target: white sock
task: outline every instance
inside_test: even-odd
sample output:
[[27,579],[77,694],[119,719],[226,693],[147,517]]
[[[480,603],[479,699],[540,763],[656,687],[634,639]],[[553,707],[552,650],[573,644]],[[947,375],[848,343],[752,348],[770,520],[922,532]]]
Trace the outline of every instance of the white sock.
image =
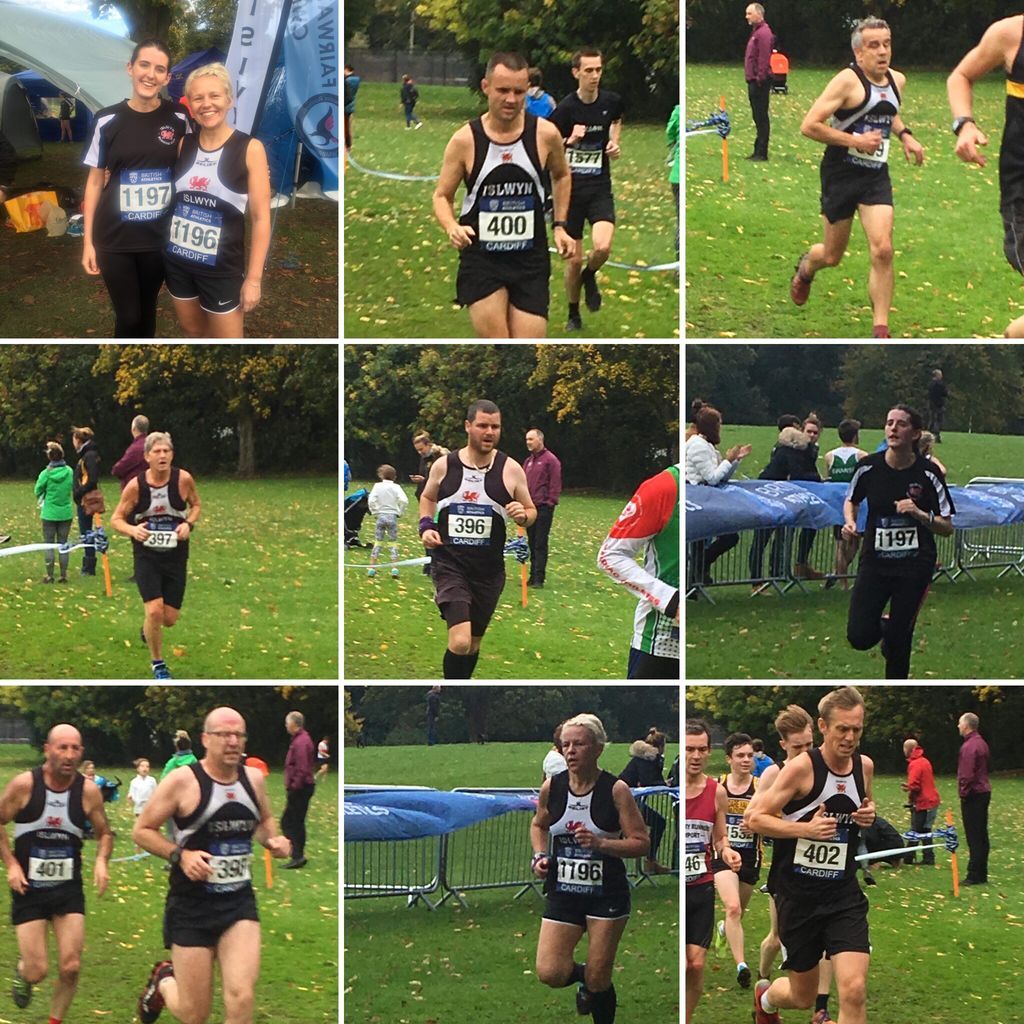
[[738,973],[745,968],[749,969],[745,961],[741,961],[738,965],[736,969]]
[[761,1007],[764,1012],[769,1014],[776,1012],[777,1008],[767,1000],[767,988],[761,997]]

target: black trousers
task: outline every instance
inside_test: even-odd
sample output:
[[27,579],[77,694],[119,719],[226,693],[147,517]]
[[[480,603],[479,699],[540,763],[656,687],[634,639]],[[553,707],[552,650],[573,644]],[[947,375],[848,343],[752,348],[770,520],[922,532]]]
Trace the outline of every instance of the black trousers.
[[976,882],[987,882],[987,871],[990,846],[988,832],[988,815],[991,796],[991,792],[969,794],[961,798],[961,814],[966,838],[969,848],[969,857],[966,877]]
[[938,438],[940,437],[944,419],[944,414],[945,410],[944,406],[930,406],[930,413],[928,430]]
[[311,783],[298,790],[287,790],[286,805],[280,821],[281,831],[292,842],[292,856],[294,860],[303,857],[306,840],[306,830],[305,821],[310,801],[315,790],[315,785]]
[[782,527],[755,530],[748,558],[749,573],[752,580],[759,580],[763,578],[764,558],[764,552],[771,540],[772,543],[769,566],[769,574],[774,577],[780,577],[784,574],[785,562],[785,531]]
[[554,505],[538,505],[535,523],[526,529],[530,553],[530,582],[544,584],[548,557],[548,541],[555,509]]
[[748,82],[748,94],[753,119],[756,129],[756,136],[753,154],[767,158],[770,133],[769,104],[770,92],[770,82],[766,80],[763,84]]
[[[911,830],[920,833],[927,833],[933,830],[938,808],[911,810]],[[936,862],[934,849],[927,849],[922,851],[923,863],[927,865],[934,865]],[[920,845],[928,845],[935,840],[924,840]]]
[[715,537],[713,541],[705,540],[694,542],[694,570],[697,581],[704,582],[709,580],[711,566],[719,557],[736,546],[740,540],[738,532]]
[[[883,574],[871,565],[862,562],[852,591],[848,615],[847,635],[850,644],[857,650],[867,650],[885,639],[886,679],[908,679],[914,629],[917,617],[931,582],[932,574],[930,569],[923,572],[916,569],[912,574],[898,576]],[[884,627],[880,617],[889,605],[889,619]]]

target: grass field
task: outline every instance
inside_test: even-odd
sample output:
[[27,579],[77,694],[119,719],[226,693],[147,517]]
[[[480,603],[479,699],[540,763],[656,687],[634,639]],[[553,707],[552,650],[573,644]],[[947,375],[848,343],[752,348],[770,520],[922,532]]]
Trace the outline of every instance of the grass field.
[[[903,1024],[909,1017],[941,1024],[965,1024],[969,1021],[985,1021],[989,1024],[1020,1024],[1024,1019],[1020,996],[1024,982],[1021,966],[1011,951],[1019,946],[1021,922],[1024,918],[1024,894],[1016,881],[1021,866],[1017,804],[1024,797],[1024,780],[1014,777],[994,776],[989,828],[992,846],[988,887],[962,888],[958,900],[953,898],[949,853],[937,849],[937,867],[876,865],[874,872],[878,885],[865,889],[870,903],[869,924],[872,955],[868,984],[868,1020],[873,1024]],[[737,1024],[750,1021],[751,993],[736,986],[731,956],[726,948],[719,955],[709,952],[704,993],[694,1019],[709,1024]],[[878,812],[900,831],[910,827],[905,795],[898,787],[903,777],[876,777],[874,794]],[[767,897],[755,891],[744,921],[746,958],[752,966],[757,960],[757,947],[769,929]],[[960,878],[965,876],[968,852],[960,819],[955,778],[937,778],[936,783],[943,801],[939,816],[950,806],[961,839],[957,857]],[[810,1011],[782,1011],[785,1023],[807,1021]],[[719,751],[709,764],[709,775],[726,770],[724,758]],[[829,1009],[834,1019],[840,1007],[833,987]],[[721,919],[721,903],[716,903],[716,918]],[[770,853],[760,879],[765,881]],[[780,973],[777,960],[773,977]]]
[[[433,216],[431,201],[434,181],[397,181],[368,175],[350,166],[345,173],[344,254],[346,275],[344,321],[346,338],[473,338],[468,314],[453,304],[458,257]],[[421,98],[415,112],[425,122],[421,130],[406,132],[396,85],[361,84],[353,127],[355,161],[370,170],[411,175],[437,175],[446,144],[455,130],[484,110],[476,96],[463,86],[419,86]],[[653,265],[674,261],[675,211],[665,163],[667,153],[663,125],[630,123],[627,115],[622,136],[622,153],[612,170],[618,221],[611,260],[631,264]],[[679,337],[679,280],[677,272],[643,272],[609,268],[600,275],[604,304],[599,314],[583,314],[587,338],[670,338]],[[566,312],[560,260],[553,255],[549,336],[563,337]],[[463,201],[461,188],[455,202]]]
[[[845,640],[849,593],[839,588],[827,592],[818,584],[810,584],[808,595],[792,589],[784,598],[751,598],[749,589],[743,586],[714,588],[714,607],[704,602],[686,603],[686,678],[878,678],[884,675],[884,663],[877,648],[867,653],[854,651]],[[1020,678],[1022,665],[1018,623],[1024,582],[1019,576],[996,579],[994,570],[978,572],[976,582],[963,577],[955,586],[943,579],[933,585],[917,622],[911,671],[919,678]],[[1024,454],[1024,437],[945,433],[937,453],[948,468],[951,482],[963,485],[973,476],[1019,476]],[[754,451],[741,465],[740,474],[754,478],[766,462],[777,433],[774,428],[730,425],[723,428],[722,450],[741,442],[753,443]],[[883,438],[881,429],[861,432],[861,446],[871,452]],[[834,446],[834,432],[827,429],[823,450]]]
[[[274,862],[273,887],[268,890],[260,857],[254,859],[253,876],[262,923],[262,961],[255,1002],[254,1024],[280,1024],[283,1020],[304,1024],[333,1024],[338,1018],[338,830],[337,775],[331,775],[319,785],[307,817],[309,865],[301,871],[280,871],[280,861]],[[111,865],[109,891],[100,899],[91,886],[95,843],[85,846],[83,873],[86,883],[86,936],[81,980],[68,1020],[138,1021],[133,1010],[153,963],[163,958],[162,921],[167,879],[163,862],[151,857]],[[3,991],[0,1019],[7,1024],[24,1024],[45,1019],[55,969],[51,939],[50,976],[37,988],[30,1008],[18,1011],[8,999],[17,955],[14,929],[8,926],[0,930],[0,981]],[[129,836],[134,819],[126,800],[128,781],[135,775],[132,767],[98,764],[98,771],[124,779],[119,801],[105,806],[116,834],[113,858],[129,856],[136,852]],[[0,773],[5,781],[40,762],[40,754],[27,746],[0,746]],[[279,818],[284,806],[283,775],[275,769],[267,781],[274,815]],[[218,981],[210,1024],[224,1024]],[[4,914],[10,901],[4,897]]]
[[[754,133],[741,67],[689,64],[686,76],[686,117],[698,121],[718,109],[719,97],[724,95],[734,130],[729,138],[730,182],[722,184],[720,140],[717,135],[694,136],[686,143],[686,332],[688,337],[841,338],[871,337],[872,319],[867,297],[868,250],[859,222],[853,226],[848,254],[840,265],[817,274],[809,303],[798,309],[788,298],[788,284],[798,257],[821,237],[819,165],[824,148],[801,135],[798,126],[836,69],[795,68],[789,75],[789,95],[772,96],[770,162],[754,164],[743,159],[751,152]],[[901,147],[894,144],[889,154],[896,215],[894,235],[896,286],[891,324],[893,337],[950,338],[1002,336],[1006,324],[1024,310],[1022,283],[1003,258],[998,182],[998,152],[1003,122],[1003,79],[991,76],[976,86],[974,111],[991,140],[985,169],[963,165],[955,156],[945,84],[946,72],[902,70],[909,75],[901,114],[925,149],[925,164],[919,168],[905,162]]]
[[[345,1021],[351,1024],[528,1024],[574,1016],[573,989],[555,991],[538,984],[534,974],[536,938],[540,927],[541,900],[531,893],[516,901],[513,889],[468,893],[468,911],[451,901],[432,914],[421,905],[407,910],[402,899],[351,900],[345,904]],[[632,893],[632,915],[618,954],[614,977],[621,1020],[675,1021],[679,1015],[679,889],[675,879],[659,878],[657,887],[642,885]],[[346,749],[344,771],[346,783],[416,784],[448,789],[462,785],[536,786],[547,743]],[[617,774],[628,760],[627,743],[610,745],[602,759],[602,767]],[[678,746],[666,749],[666,763],[674,759]]]
[[[623,498],[563,493],[551,532],[547,578],[544,590],[528,590],[528,608],[522,609],[519,562],[506,558],[507,581],[500,603],[485,636],[475,677],[481,679],[624,679],[636,600],[605,576],[596,565],[597,550],[623,508]],[[431,581],[418,566],[402,567],[398,578],[391,578],[386,569],[370,580],[365,569],[347,568],[345,578],[344,605],[344,672],[346,680],[440,678],[447,631],[434,602]],[[416,533],[416,521],[407,514],[399,523],[399,558],[414,558],[424,555]],[[368,563],[370,550],[352,548],[345,554],[349,565]],[[366,517],[360,539],[373,541],[373,519]],[[353,481],[352,487],[371,485]]]
[[[0,338],[101,338],[113,335],[113,315],[103,278],[87,276],[81,266],[82,239],[66,236],[50,239],[44,230],[18,234],[11,230],[3,231],[4,259],[18,271],[0,276]],[[256,310],[246,316],[245,332],[249,338],[336,338],[338,327],[338,282],[337,203],[299,199],[294,209],[271,210],[275,229],[263,281],[263,298]],[[14,184],[19,189],[44,181],[84,191],[85,169],[80,161],[86,145],[53,143],[43,143],[43,159],[19,163]],[[157,314],[157,338],[181,338],[181,333],[167,289],[161,292]]]
[[[196,482],[203,504],[203,516],[191,544],[188,583],[180,622],[165,633],[164,656],[176,679],[337,679],[337,500],[335,479],[293,479],[248,481],[200,479]],[[139,639],[143,608],[136,586],[125,581],[132,573],[131,541],[109,529],[112,495],[107,489],[112,598],[105,597],[101,566],[95,578],[78,576],[83,552],[72,552],[67,586],[41,584],[45,566],[41,551],[0,558],[0,673],[3,678],[148,679],[150,655]],[[0,481],[0,505],[4,510],[4,532],[14,535],[10,546],[43,541],[30,481]]]

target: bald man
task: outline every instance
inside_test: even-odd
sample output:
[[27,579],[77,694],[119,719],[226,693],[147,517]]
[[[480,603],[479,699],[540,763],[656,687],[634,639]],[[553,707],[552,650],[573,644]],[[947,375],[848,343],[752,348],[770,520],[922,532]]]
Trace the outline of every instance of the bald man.
[[[136,1008],[142,1024],[152,1024],[165,1006],[176,1019],[192,1024],[205,1024],[212,1012],[213,962],[220,963],[225,1024],[253,1024],[254,988],[258,977],[260,954],[260,925],[251,879],[252,840],[258,841],[276,857],[287,858],[291,853],[291,841],[277,833],[261,770],[240,764],[247,738],[245,721],[238,711],[222,706],[207,714],[201,740],[206,752],[202,760],[173,770],[162,780],[136,822],[132,837],[141,848],[169,861],[171,869],[164,921],[164,945],[171,949],[171,959],[156,963]],[[173,843],[160,833],[166,821],[173,820]]]
[[[52,927],[57,947],[58,973],[50,1003],[50,1021],[62,1022],[78,986],[84,937],[85,905],[81,867],[81,849],[87,821],[91,822],[98,844],[93,883],[101,897],[109,883],[108,865],[114,838],[106,818],[100,788],[78,771],[85,752],[78,729],[64,723],[51,728],[43,748],[44,764],[17,775],[7,786],[0,799],[0,854],[3,858],[12,895],[12,915],[19,951],[12,994],[16,1006],[26,1008],[32,997],[32,986],[41,982],[48,972],[48,925]],[[5,825],[15,822],[15,843],[11,849]]]

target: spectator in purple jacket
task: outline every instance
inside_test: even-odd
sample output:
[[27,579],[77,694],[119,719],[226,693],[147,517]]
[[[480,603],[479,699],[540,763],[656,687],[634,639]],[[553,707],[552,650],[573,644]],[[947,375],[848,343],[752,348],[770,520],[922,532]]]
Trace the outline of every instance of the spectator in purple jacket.
[[963,825],[969,850],[967,873],[962,885],[987,885],[987,871],[989,851],[988,814],[991,797],[991,786],[989,780],[990,756],[989,747],[978,731],[979,719],[975,714],[969,712],[961,715],[958,722],[958,730],[963,739],[958,758],[957,776]]
[[527,528],[528,541],[530,550],[530,575],[527,586],[535,588],[544,588],[548,551],[548,540],[552,524],[555,507],[558,503],[562,485],[560,460],[544,446],[544,432],[537,428],[532,428],[525,434],[526,445],[530,453],[523,463],[529,492],[537,508],[537,517],[535,523]]
[[148,418],[143,415],[136,415],[131,424],[132,441],[121,457],[112,467],[111,473],[119,479],[122,492],[130,481],[146,470],[147,466],[144,456],[144,449],[145,439],[151,427]]
[[292,842],[292,858],[282,868],[294,869],[303,867],[307,862],[304,852],[306,837],[305,821],[310,801],[315,789],[314,778],[315,749],[312,739],[304,727],[304,715],[298,711],[291,711],[286,715],[285,726],[292,738],[285,760],[286,805],[280,821],[281,832]]
[[764,6],[758,2],[747,5],[745,17],[752,30],[747,44],[744,61],[744,68],[753,120],[756,128],[756,136],[753,153],[746,159],[767,162],[770,130],[769,103],[771,84],[770,60],[775,36],[764,18]]

